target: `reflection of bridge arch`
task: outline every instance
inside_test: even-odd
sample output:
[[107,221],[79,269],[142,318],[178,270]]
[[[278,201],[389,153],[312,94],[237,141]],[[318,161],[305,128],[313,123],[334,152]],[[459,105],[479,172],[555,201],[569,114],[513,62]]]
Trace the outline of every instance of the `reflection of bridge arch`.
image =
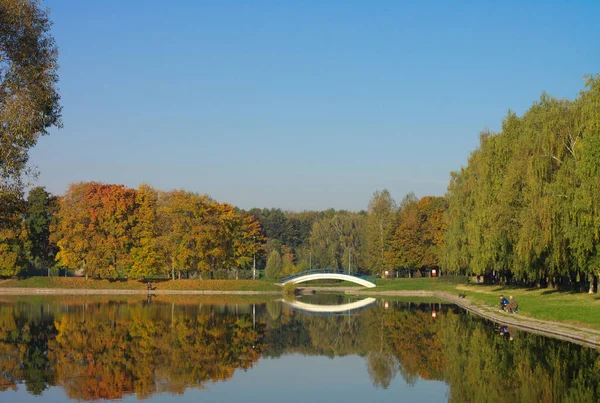
[[332,279],[352,282],[368,288],[376,287],[375,283],[367,280],[365,276],[354,274],[348,274],[342,271],[333,269],[317,269],[315,270],[311,270],[295,274],[282,279],[282,285],[290,283],[297,284],[309,281],[315,280]]
[[284,303],[293,308],[298,310],[310,313],[324,314],[347,313],[362,309],[375,303],[377,299],[373,298],[366,298],[361,300],[349,303],[338,305],[321,305],[306,303],[294,300],[292,301],[282,300]]

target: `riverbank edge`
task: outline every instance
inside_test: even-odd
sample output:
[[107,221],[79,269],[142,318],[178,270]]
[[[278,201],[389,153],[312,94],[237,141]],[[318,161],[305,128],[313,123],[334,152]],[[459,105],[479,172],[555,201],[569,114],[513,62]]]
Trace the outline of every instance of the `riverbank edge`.
[[573,324],[543,320],[524,316],[517,314],[509,314],[483,304],[476,304],[466,298],[460,298],[443,291],[406,290],[384,291],[372,291],[344,290],[345,294],[350,295],[371,296],[375,295],[381,297],[389,296],[406,297],[432,297],[449,302],[477,315],[494,322],[541,335],[555,338],[597,349],[600,349],[600,330],[581,327]]
[[29,288],[18,288],[0,288],[0,295],[145,295],[149,294],[156,295],[282,295],[284,291],[255,291],[247,290],[243,291],[225,290],[151,290],[153,291],[143,290],[111,289],[61,289],[57,288],[53,289]]

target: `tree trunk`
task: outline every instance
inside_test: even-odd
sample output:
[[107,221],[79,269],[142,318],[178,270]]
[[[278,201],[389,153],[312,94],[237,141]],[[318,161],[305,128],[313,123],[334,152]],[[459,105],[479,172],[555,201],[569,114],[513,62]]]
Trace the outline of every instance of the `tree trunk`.
[[171,271],[172,280],[175,280],[175,275],[174,266],[172,262]]
[[595,291],[593,291],[594,287],[594,276],[592,272],[588,273],[589,285],[589,292],[587,293],[591,294]]

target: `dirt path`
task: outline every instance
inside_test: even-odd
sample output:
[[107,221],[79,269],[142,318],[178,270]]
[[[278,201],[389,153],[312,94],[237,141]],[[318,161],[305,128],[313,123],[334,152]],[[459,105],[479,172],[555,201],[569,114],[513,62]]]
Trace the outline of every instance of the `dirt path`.
[[346,294],[371,296],[375,295],[380,296],[406,296],[433,297],[450,302],[487,319],[503,324],[527,331],[576,343],[589,347],[600,349],[600,330],[586,328],[570,324],[550,321],[527,317],[516,314],[510,314],[498,311],[498,309],[482,304],[476,304],[466,298],[459,298],[446,292],[434,291],[390,291],[372,292],[356,291],[346,291]]

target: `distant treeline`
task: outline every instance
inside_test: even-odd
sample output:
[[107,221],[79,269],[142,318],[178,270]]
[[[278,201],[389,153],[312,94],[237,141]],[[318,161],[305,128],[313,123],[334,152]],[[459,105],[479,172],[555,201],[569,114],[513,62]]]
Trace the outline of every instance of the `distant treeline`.
[[161,192],[144,185],[137,190],[120,185],[81,183],[72,185],[64,196],[54,197],[41,188],[32,189],[26,201],[17,197],[3,202],[0,231],[0,275],[9,276],[65,268],[95,277],[202,276],[225,278],[248,277],[255,257],[257,267],[273,278],[311,268],[333,268],[380,275],[423,275],[435,268],[445,273],[485,275],[496,281],[516,281],[530,283],[587,283],[593,289],[600,271],[600,80],[597,76],[588,78],[585,90],[573,101],[555,99],[545,94],[520,118],[510,111],[499,133],[485,132],[480,135],[480,146],[470,156],[467,166],[452,174],[447,194],[443,197],[426,196],[420,199],[410,192],[398,205],[387,190],[375,192],[366,211],[354,212],[336,210],[292,212],[275,209],[253,209],[245,211],[203,196],[184,191]]
[[206,196],[180,190],[163,192],[142,184],[138,190],[119,185],[89,182],[73,184],[63,196],[52,196],[42,188],[34,188],[27,199],[15,204],[10,224],[1,231],[0,246],[2,253],[0,275],[7,276],[74,272],[96,278],[142,278],[155,276],[217,278],[248,278],[255,259],[257,269],[265,269],[270,279],[311,268],[335,268],[360,272],[383,274],[401,266],[418,273],[418,268],[437,267],[437,257],[443,235],[445,200],[440,197],[426,197],[420,200],[409,195],[399,209],[387,191],[376,192],[368,211],[358,213],[330,210],[323,211],[285,212],[279,209],[255,209],[244,211]]

